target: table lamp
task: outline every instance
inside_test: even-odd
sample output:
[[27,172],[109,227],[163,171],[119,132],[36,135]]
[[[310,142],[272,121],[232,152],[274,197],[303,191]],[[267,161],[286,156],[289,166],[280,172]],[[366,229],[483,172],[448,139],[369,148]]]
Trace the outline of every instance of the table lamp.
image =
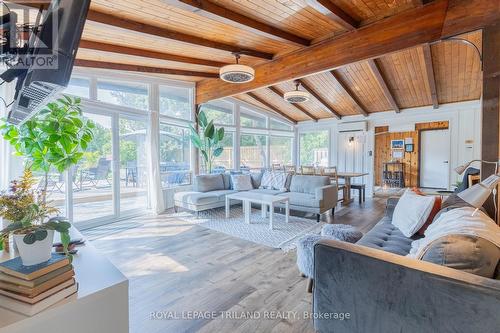
[[[473,213],[472,216],[476,213],[479,208],[481,208],[495,188],[500,181],[500,175],[494,174],[485,179],[479,183],[457,194],[457,196],[472,206],[476,208]],[[495,220],[496,222],[497,208],[496,198],[494,199],[495,213]]]

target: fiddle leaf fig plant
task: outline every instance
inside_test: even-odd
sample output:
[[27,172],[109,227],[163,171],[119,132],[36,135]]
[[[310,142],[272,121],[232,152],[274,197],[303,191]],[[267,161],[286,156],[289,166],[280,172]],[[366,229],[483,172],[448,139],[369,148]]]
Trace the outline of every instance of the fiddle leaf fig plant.
[[205,169],[208,173],[212,173],[213,162],[215,158],[220,156],[224,149],[222,145],[222,142],[224,138],[225,132],[223,127],[216,128],[212,120],[208,122],[206,115],[202,110],[198,114],[197,122],[199,129],[199,133],[194,127],[190,126],[191,133],[190,138],[192,143],[199,151],[202,157]]

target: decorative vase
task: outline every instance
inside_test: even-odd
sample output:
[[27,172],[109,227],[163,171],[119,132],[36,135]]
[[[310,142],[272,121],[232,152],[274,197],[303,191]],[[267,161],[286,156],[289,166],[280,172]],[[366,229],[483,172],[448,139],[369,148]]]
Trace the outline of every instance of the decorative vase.
[[40,241],[36,241],[32,244],[26,244],[23,240],[25,234],[13,234],[14,241],[17,246],[22,262],[24,266],[29,266],[39,264],[48,261],[51,257],[52,247],[53,243],[54,231],[52,230],[47,230],[47,237]]

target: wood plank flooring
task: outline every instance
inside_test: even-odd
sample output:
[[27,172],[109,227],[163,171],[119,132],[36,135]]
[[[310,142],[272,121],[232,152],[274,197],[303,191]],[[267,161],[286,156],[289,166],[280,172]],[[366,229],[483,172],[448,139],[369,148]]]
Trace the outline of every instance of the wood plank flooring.
[[[167,214],[157,217],[148,216],[132,219],[140,226],[91,241],[130,279],[130,333],[201,332],[314,332],[311,319],[304,319],[304,314],[311,313],[311,295],[306,292],[306,280],[300,276],[295,264],[295,250],[287,253],[226,235],[173,218]],[[362,206],[355,202],[335,215],[334,223],[351,224],[366,233],[383,215],[385,198],[368,199]]]

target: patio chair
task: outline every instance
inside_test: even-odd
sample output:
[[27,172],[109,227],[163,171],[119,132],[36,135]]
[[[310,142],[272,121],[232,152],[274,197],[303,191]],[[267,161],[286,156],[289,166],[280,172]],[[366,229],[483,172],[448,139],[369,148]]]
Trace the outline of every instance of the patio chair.
[[316,168],[313,166],[301,166],[300,169],[300,173],[303,175],[315,175],[316,173]]
[[126,166],[125,173],[125,177],[126,187],[128,187],[129,182],[133,184],[134,187],[137,187],[137,161],[127,161]]
[[108,176],[111,170],[111,161],[104,158],[100,158],[96,167],[92,167],[86,170],[82,170],[81,179],[81,183],[86,182],[90,182],[92,185],[97,187],[99,181],[105,180],[110,186],[111,184]]

